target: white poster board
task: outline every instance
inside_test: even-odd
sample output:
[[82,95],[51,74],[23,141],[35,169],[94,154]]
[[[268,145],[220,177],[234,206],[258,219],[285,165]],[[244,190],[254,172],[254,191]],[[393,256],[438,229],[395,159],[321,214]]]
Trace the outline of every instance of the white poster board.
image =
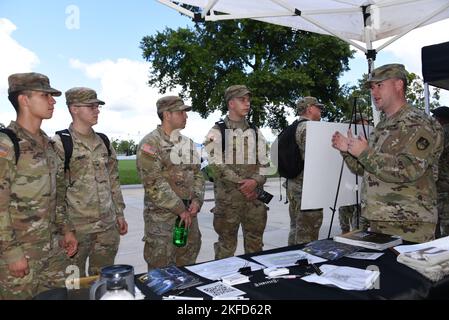
[[[304,178],[301,203],[302,210],[333,207],[337,190],[342,161],[342,157],[339,151],[333,148],[331,144],[331,138],[335,131],[339,131],[346,136],[349,124],[345,123],[335,123],[312,121],[307,121],[307,127],[304,172]],[[356,203],[356,176],[344,165],[336,208]],[[358,125],[357,131],[358,135],[363,135],[363,130],[362,125]],[[365,126],[368,135],[372,131],[372,127]],[[359,189],[362,182],[362,177],[358,176],[358,181]],[[352,125],[352,131],[354,135],[355,130],[354,125]],[[361,193],[359,190],[359,201]]]

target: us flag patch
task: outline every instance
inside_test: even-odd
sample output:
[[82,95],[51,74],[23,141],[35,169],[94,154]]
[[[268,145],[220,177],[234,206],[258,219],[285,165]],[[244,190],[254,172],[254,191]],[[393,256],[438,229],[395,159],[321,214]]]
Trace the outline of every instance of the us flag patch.
[[0,157],[6,157],[8,154],[8,149],[0,145]]
[[146,153],[152,155],[156,155],[157,153],[157,149],[154,147],[150,145],[145,143],[145,144],[142,145],[141,150]]

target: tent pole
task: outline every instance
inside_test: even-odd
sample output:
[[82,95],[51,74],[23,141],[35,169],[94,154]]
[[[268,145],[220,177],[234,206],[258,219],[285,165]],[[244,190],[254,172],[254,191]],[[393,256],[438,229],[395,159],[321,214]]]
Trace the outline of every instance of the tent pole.
[[424,94],[425,110],[426,114],[430,115],[430,100],[429,87],[428,83],[424,83]]
[[[376,58],[377,51],[373,49],[371,37],[372,22],[371,11],[371,5],[366,6],[361,6],[362,10],[364,25],[364,31],[366,48],[366,52],[368,67],[368,77],[375,67],[374,62]],[[379,122],[380,116],[374,104],[373,98],[370,94],[371,102],[371,106],[373,118],[374,126]]]

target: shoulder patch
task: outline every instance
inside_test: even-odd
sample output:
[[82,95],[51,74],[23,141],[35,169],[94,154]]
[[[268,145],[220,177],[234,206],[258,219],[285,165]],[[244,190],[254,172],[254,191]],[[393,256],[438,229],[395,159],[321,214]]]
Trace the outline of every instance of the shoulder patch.
[[142,151],[150,155],[154,155],[153,156],[157,154],[157,149],[154,147],[146,143],[142,145],[141,148]]
[[430,144],[428,140],[426,138],[422,137],[421,137],[417,140],[416,145],[417,149],[422,151],[427,149]]
[[9,153],[9,149],[7,147],[0,144],[0,156],[1,158],[5,158],[8,154]]

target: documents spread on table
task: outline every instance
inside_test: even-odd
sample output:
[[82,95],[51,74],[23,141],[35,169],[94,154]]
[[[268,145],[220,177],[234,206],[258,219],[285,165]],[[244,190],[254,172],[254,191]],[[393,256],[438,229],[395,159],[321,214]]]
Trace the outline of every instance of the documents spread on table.
[[328,260],[310,254],[305,252],[301,250],[292,250],[294,251],[289,251],[270,254],[264,254],[252,257],[252,259],[267,267],[283,267],[294,266],[298,260],[307,259],[309,264],[316,263],[324,262]]
[[205,278],[212,280],[219,280],[224,277],[230,275],[237,273],[241,268],[250,267],[252,271],[263,269],[263,266],[253,262],[237,257],[232,257],[223,259],[207,262],[201,264],[185,267],[189,270]]

